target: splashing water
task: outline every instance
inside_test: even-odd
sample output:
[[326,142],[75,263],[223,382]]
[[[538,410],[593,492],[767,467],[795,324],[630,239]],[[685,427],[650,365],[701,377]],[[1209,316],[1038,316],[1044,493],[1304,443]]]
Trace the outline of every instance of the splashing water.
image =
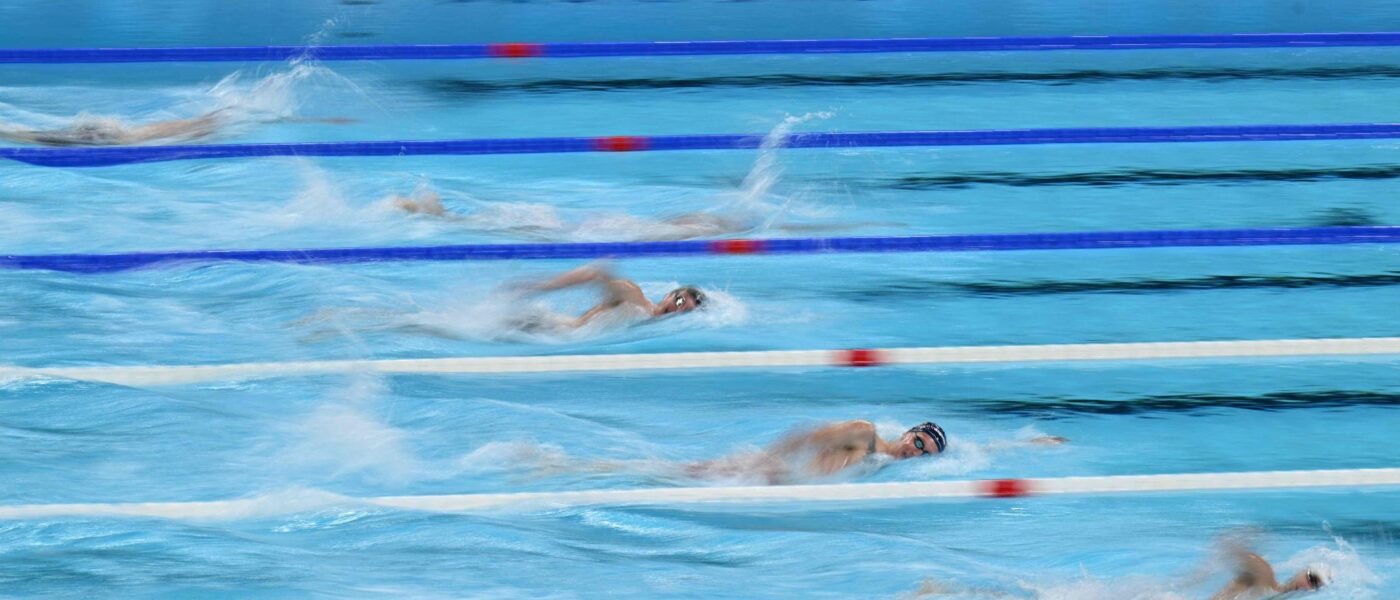
[[230,126],[276,122],[295,118],[306,101],[303,90],[313,88],[320,94],[338,98],[356,97],[366,101],[370,96],[359,85],[317,62],[303,59],[289,61],[287,70],[270,73],[248,84],[243,84],[244,72],[237,71],[226,76],[196,98],[213,104],[212,111],[219,111]]
[[781,178],[782,169],[778,159],[778,150],[785,146],[788,137],[796,126],[818,119],[825,120],[835,116],[834,112],[818,112],[795,116],[789,115],[771,129],[761,143],[758,157],[730,203],[732,209],[742,210],[746,209],[764,212],[771,214],[774,207],[765,202],[772,189]]
[[[296,119],[296,112],[304,104],[303,90],[314,87],[317,93],[336,98],[357,97],[365,101],[369,97],[356,83],[313,61],[295,59],[286,64],[287,69],[267,74],[245,85],[245,72],[235,70],[207,89],[180,88],[168,91],[173,102],[152,111],[145,100],[124,114],[112,111],[112,100],[98,95],[91,89],[74,87],[62,95],[80,103],[74,116],[62,116],[24,108],[0,101],[0,130],[21,131],[85,127],[105,131],[115,131],[169,120],[208,117],[217,119],[213,128],[222,133],[236,133],[252,124],[269,123]],[[175,134],[169,139],[198,138],[210,134],[206,132]],[[19,97],[24,104],[44,104],[44,97],[25,98],[21,93]],[[42,89],[46,95],[56,94],[55,88],[47,87]]]
[[[1185,579],[1140,575],[1111,578],[1099,577],[1084,571],[1072,577],[1049,574],[1034,576],[1000,576],[1002,583],[989,587],[965,586],[953,581],[932,578],[923,581],[917,589],[898,597],[902,599],[931,598],[950,600],[960,599],[1019,598],[1038,600],[1185,600],[1205,597],[1217,591],[1226,579],[1219,567],[1225,563],[1217,557],[1199,569],[1199,574]],[[1314,598],[1318,600],[1379,598],[1375,589],[1384,581],[1363,563],[1358,553],[1343,538],[1333,535],[1334,546],[1321,545],[1306,549],[1273,566],[1281,581],[1310,566],[1330,575],[1331,584],[1314,593],[1285,595],[1290,598]],[[1251,598],[1275,598],[1266,593],[1262,596],[1245,596]]]
[[[711,197],[718,202],[715,206],[667,218],[619,213],[589,213],[572,218],[547,203],[482,201],[468,196],[464,200],[473,207],[469,214],[447,216],[448,220],[476,231],[495,233],[544,241],[593,242],[601,241],[674,240],[717,237],[783,228],[781,223],[788,214],[800,212],[807,216],[826,213],[820,210],[799,209],[793,199],[786,199],[779,203],[770,201],[773,187],[781,180],[782,170],[778,161],[778,151],[796,126],[814,119],[830,118],[833,113],[810,113],[800,116],[788,116],[771,130],[762,143],[758,156],[739,189]],[[437,195],[430,187],[421,184],[414,194],[418,199]],[[649,193],[664,194],[667,190],[658,189]]]
[[1374,590],[1386,581],[1365,564],[1356,550],[1345,540],[1331,530],[1330,524],[1323,523],[1324,529],[1333,540],[1333,546],[1321,545],[1308,548],[1294,555],[1278,566],[1282,578],[1300,570],[1311,567],[1319,571],[1330,583],[1314,596],[1321,598],[1336,598],[1367,599],[1380,597]]
[[433,471],[415,456],[408,446],[409,432],[389,425],[375,414],[377,401],[387,394],[386,384],[380,377],[366,374],[353,377],[348,388],[291,426],[287,434],[296,440],[277,464],[300,471],[317,473],[316,479],[331,480],[352,476],[365,477],[374,481],[397,484],[422,478]]

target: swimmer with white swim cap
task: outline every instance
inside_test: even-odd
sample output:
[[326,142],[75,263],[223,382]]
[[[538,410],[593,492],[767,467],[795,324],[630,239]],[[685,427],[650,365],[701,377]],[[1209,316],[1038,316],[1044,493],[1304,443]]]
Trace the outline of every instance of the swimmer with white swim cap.
[[602,314],[616,310],[633,309],[653,319],[670,315],[689,312],[701,307],[707,301],[704,293],[695,287],[684,286],[671,291],[653,304],[645,295],[636,283],[616,276],[606,269],[597,265],[588,265],[565,273],[541,283],[522,286],[521,290],[532,293],[540,293],[593,284],[601,286],[604,296],[603,300],[579,317],[565,324],[573,328],[581,327]]

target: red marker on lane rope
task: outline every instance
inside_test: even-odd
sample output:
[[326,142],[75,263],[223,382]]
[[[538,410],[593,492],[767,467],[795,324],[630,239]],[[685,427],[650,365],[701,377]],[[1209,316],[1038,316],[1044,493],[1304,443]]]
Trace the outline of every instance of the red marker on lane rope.
[[616,152],[639,151],[649,149],[649,141],[646,137],[632,136],[607,136],[595,138],[593,141],[594,148],[599,151],[610,152]]
[[981,493],[986,496],[998,498],[1008,498],[1028,496],[1031,492],[1029,481],[1020,479],[1002,479],[998,480],[989,480],[981,482],[982,489]]
[[764,251],[764,240],[736,239],[729,240],[716,240],[709,243],[709,250],[714,253],[723,254],[747,254],[758,253]]
[[873,349],[852,349],[839,352],[835,363],[842,366],[859,367],[865,367],[878,366],[884,364],[884,358],[881,351]]
[[536,43],[496,43],[487,45],[487,52],[489,56],[497,58],[525,58],[542,56],[544,53],[543,45]]

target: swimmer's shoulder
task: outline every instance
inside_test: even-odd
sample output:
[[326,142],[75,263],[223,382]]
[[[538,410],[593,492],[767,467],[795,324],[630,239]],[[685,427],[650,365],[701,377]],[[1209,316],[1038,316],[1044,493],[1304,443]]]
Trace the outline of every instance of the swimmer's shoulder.
[[822,428],[817,433],[826,436],[840,436],[840,439],[849,440],[856,438],[874,438],[877,433],[876,425],[867,420],[851,420],[832,424]]

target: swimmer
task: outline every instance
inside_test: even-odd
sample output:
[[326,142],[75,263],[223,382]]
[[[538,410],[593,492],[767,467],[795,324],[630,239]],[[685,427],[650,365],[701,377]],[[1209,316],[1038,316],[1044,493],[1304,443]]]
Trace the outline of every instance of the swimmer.
[[128,125],[116,119],[101,117],[85,117],[68,127],[57,129],[32,129],[0,127],[0,139],[49,146],[110,146],[139,144],[159,140],[196,140],[216,133],[220,125],[220,117],[216,111],[195,118],[160,121],[141,125]]
[[1281,584],[1277,581],[1272,566],[1258,554],[1243,548],[1231,548],[1231,557],[1236,563],[1236,577],[1224,588],[1211,597],[1210,600],[1250,600],[1279,597],[1293,592],[1314,591],[1330,583],[1330,579],[1321,567],[1309,567],[1299,572],[1287,581]]
[[[932,422],[925,422],[910,429],[894,440],[886,440],[879,436],[874,423],[864,420],[854,420],[827,425],[812,431],[790,435],[764,451],[724,459],[692,463],[685,468],[689,477],[709,478],[759,475],[772,484],[810,477],[830,476],[861,463],[871,456],[883,456],[898,460],[942,454],[948,445],[944,429]],[[1058,445],[1069,441],[1062,437],[1042,436],[1028,442],[1040,445]]]
[[[1291,598],[1297,593],[1315,591],[1330,583],[1330,575],[1324,566],[1308,567],[1283,584],[1277,582],[1272,566],[1258,554],[1234,544],[1230,544],[1225,547],[1231,560],[1237,562],[1234,579],[1215,595],[1210,596],[1210,600],[1261,600]],[[1039,598],[1044,596],[1036,590],[1014,591],[1005,589],[971,588],[933,579],[926,579],[918,589],[901,597],[908,600],[948,595],[1006,598]]]
[[588,265],[570,271],[541,283],[521,286],[522,291],[529,293],[542,293],[591,284],[601,286],[604,293],[604,299],[579,317],[563,324],[571,329],[581,327],[604,313],[621,310],[633,310],[651,319],[689,312],[701,307],[707,301],[704,293],[694,287],[684,286],[671,291],[654,304],[649,300],[635,282],[615,276],[609,271],[597,265]]
[[[392,207],[410,214],[422,215],[459,223],[484,231],[500,231],[520,236],[548,240],[577,238],[580,231],[587,229],[590,223],[570,223],[558,221],[545,224],[511,225],[502,226],[497,219],[458,214],[448,210],[436,192],[427,189],[412,196],[394,196],[388,201]],[[637,225],[628,229],[642,232],[631,239],[651,241],[676,241],[733,235],[755,230],[756,226],[737,219],[706,212],[690,212],[656,221],[633,218],[629,220]],[[899,225],[887,223],[851,223],[847,224],[774,224],[770,228],[792,232],[825,232],[846,230],[875,225]]]
[[[127,124],[115,118],[101,117],[81,117],[71,126],[55,129],[30,129],[0,125],[0,139],[16,142],[52,146],[112,146],[133,145],[159,141],[166,142],[193,141],[211,136],[230,123],[227,108],[221,108],[193,118],[166,120],[143,124]],[[263,122],[291,121],[342,124],[353,121],[345,118],[315,118],[283,117]]]

